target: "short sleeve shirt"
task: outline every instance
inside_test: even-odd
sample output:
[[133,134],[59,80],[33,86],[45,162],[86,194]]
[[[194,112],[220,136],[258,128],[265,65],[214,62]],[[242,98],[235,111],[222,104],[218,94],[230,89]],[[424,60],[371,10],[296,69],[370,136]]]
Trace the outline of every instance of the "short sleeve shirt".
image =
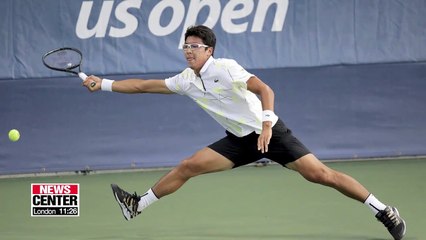
[[193,100],[222,126],[228,131],[239,137],[245,136],[253,132],[260,133],[262,128],[262,108],[261,103],[258,97],[247,89],[247,82],[253,75],[247,71],[234,60],[221,58],[217,59],[210,57],[203,67],[200,72],[200,77],[197,76],[192,69],[188,68],[179,74],[169,78],[165,79],[166,85],[170,90],[179,94],[188,96]]

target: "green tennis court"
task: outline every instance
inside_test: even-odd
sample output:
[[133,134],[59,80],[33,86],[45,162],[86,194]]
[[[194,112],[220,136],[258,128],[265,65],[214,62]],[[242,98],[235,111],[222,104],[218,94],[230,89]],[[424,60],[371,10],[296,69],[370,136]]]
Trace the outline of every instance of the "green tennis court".
[[[273,239],[296,240],[372,240],[391,239],[382,224],[376,221],[369,209],[360,203],[350,200],[334,190],[307,182],[295,173],[276,165],[271,165],[266,167],[245,166],[234,170],[200,176],[189,181],[182,189],[152,205],[136,218],[128,222],[124,220],[110,189],[110,183],[116,183],[129,191],[136,190],[141,194],[166,172],[164,171],[153,171],[45,177],[0,179],[0,227],[1,239],[45,239],[110,239],[183,240]],[[407,235],[405,239],[425,239],[426,233],[425,207],[426,189],[426,159],[401,159],[394,160],[326,163],[331,167],[350,174],[358,180],[377,196],[388,204],[397,206],[407,223]],[[80,216],[64,218],[48,217],[31,217],[31,183],[80,183]]]

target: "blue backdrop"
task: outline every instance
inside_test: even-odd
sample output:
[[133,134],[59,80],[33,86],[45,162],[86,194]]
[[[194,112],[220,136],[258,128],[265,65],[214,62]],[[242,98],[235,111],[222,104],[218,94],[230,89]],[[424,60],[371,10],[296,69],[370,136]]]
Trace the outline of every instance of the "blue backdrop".
[[[121,79],[129,77],[163,78],[173,75],[186,67],[180,46],[186,26],[196,23],[211,26],[219,37],[215,57],[232,57],[274,88],[276,96],[276,112],[305,144],[322,159],[420,155],[426,154],[425,68],[426,48],[426,1],[324,1],[269,1],[265,0],[253,1],[181,1],[177,0],[159,1],[128,0],[124,1],[2,0],[0,7],[0,174],[31,172],[144,167],[171,166],[224,135],[224,130],[190,100],[178,95],[124,95],[102,92],[91,94],[82,87],[79,79],[45,69],[40,60],[44,51],[63,46],[79,47],[85,55],[84,68],[88,74],[98,74],[113,79]],[[19,129],[22,135],[21,140],[12,144],[7,138],[7,132],[13,128]]]
[[173,0],[164,1],[140,0],[87,0],[1,0],[0,7],[0,79],[15,79],[64,76],[45,69],[40,60],[42,53],[57,47],[68,46],[80,48],[85,55],[84,70],[94,74],[133,74],[163,72],[179,72],[185,65],[180,47],[183,40],[182,36],[187,26],[194,24],[204,24],[215,29],[218,40],[216,56],[235,58],[248,69],[272,68],[387,62],[416,61],[426,60],[426,49],[423,45],[426,41],[426,0],[400,1],[396,0],[342,1],[322,0],[318,1],[302,0],[293,1],[281,0],[230,0],[189,1]]

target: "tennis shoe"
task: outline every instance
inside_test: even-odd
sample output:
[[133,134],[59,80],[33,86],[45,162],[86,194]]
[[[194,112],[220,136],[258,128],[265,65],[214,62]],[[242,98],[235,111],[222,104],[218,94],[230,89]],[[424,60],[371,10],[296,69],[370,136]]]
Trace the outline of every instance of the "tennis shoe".
[[394,207],[388,206],[383,210],[379,211],[376,215],[376,217],[379,221],[383,223],[395,240],[401,240],[404,236],[406,232],[406,226],[405,222],[400,216],[398,210]]
[[111,184],[111,189],[112,187],[113,194],[120,207],[124,217],[127,221],[135,217],[139,214],[142,213],[137,210],[138,209],[138,205],[140,198],[141,197],[136,194],[138,193],[131,194],[125,191],[119,187],[115,184]]

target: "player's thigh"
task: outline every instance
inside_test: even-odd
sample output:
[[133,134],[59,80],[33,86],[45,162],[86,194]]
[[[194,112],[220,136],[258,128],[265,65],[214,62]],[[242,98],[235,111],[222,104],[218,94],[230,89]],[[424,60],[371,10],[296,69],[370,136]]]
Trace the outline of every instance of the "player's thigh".
[[182,163],[183,166],[188,169],[195,174],[201,174],[205,173],[221,171],[230,169],[233,167],[234,163],[222,155],[211,149],[206,147],[196,152],[194,155],[193,155],[187,159],[185,159]]

